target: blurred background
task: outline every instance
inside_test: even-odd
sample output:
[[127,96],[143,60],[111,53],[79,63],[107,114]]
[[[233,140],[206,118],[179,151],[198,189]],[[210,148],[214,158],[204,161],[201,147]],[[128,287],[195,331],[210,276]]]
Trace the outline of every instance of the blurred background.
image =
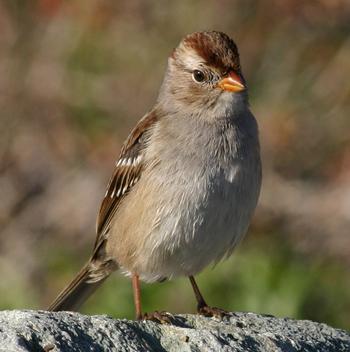
[[[231,310],[248,311],[319,321],[350,330],[350,24],[350,4],[348,0],[282,1],[229,0],[180,2],[170,1],[121,1],[5,0],[0,4],[0,309],[45,308],[69,281],[89,256],[95,236],[95,218],[122,142],[136,122],[155,102],[169,54],[185,34],[198,30],[213,29],[224,31],[234,38],[240,49],[243,70],[250,88],[251,107],[260,125],[264,180],[260,202],[248,234],[231,259],[205,271],[197,278],[208,303]],[[134,314],[130,281],[115,273],[84,306],[83,313],[133,318]],[[143,286],[144,309],[148,311],[195,312],[195,300],[187,279],[179,279],[171,282]]]

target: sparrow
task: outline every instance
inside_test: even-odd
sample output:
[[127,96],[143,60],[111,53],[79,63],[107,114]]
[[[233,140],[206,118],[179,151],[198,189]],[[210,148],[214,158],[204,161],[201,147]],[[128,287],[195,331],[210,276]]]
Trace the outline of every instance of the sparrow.
[[228,35],[217,31],[207,31],[188,34],[170,55],[164,79],[155,105],[135,126],[124,143],[101,205],[97,221],[97,235],[91,257],[73,280],[59,295],[48,309],[52,311],[75,310],[117,269],[131,278],[137,319],[162,319],[162,313],[142,314],[140,280],[150,283],[168,280],[181,276],[188,277],[193,288],[197,302],[197,311],[207,316],[221,315],[223,310],[207,305],[193,277],[210,264],[229,257],[246,232],[257,204],[261,185],[261,164],[257,122],[249,108],[247,88],[242,72],[237,46]]

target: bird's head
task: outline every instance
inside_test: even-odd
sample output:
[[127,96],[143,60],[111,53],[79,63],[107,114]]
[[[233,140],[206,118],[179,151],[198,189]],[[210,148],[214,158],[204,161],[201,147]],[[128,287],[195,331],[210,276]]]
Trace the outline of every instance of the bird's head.
[[237,47],[233,40],[225,34],[221,32],[212,31],[210,32],[197,32],[186,36],[174,50],[169,58],[168,68],[160,94],[159,101],[171,106],[176,109],[193,114],[201,114],[213,111],[216,116],[230,113],[243,108],[247,106],[247,101],[246,84],[241,71],[239,56]]

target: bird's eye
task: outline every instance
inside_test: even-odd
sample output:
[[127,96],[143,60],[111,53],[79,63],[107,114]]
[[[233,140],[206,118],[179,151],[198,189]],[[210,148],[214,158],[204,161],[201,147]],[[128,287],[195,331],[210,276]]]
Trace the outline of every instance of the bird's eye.
[[197,82],[203,82],[205,78],[205,74],[202,71],[198,70],[194,70],[192,75],[194,80]]

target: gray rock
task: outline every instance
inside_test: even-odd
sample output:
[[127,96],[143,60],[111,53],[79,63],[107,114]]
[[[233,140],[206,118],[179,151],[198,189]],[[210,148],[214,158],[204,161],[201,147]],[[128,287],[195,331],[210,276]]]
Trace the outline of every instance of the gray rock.
[[232,313],[221,321],[214,318],[207,318],[195,315],[177,315],[172,318],[173,325],[162,325],[148,321],[138,322],[111,318],[106,316],[87,316],[72,312],[18,311],[0,311],[0,351],[10,352],[15,351],[167,351],[262,351],[273,352],[277,351],[290,352],[298,351],[313,352],[319,351],[350,352],[350,336],[348,332],[330,327],[326,325],[313,322],[278,318],[250,313]]

